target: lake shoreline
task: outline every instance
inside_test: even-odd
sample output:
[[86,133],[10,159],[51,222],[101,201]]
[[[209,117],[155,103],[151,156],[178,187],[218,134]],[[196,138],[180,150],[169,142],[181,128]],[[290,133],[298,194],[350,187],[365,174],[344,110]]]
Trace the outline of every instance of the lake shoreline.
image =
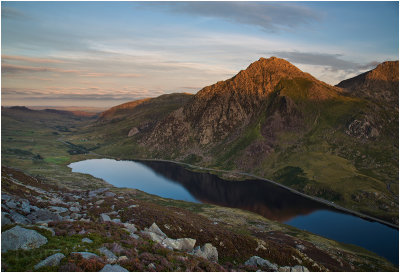
[[[195,170],[206,171],[211,171],[223,173],[228,174],[232,174],[250,177],[259,180],[271,183],[278,186],[290,191],[293,193],[309,199],[313,200],[336,209],[342,212],[353,215],[368,221],[377,222],[385,225],[392,228],[399,230],[399,226],[393,223],[388,222],[384,220],[355,211],[341,206],[321,198],[315,197],[308,195],[286,186],[274,181],[249,173],[233,171],[221,170],[203,167],[177,161],[161,159],[142,159],[136,158],[138,159],[129,159],[127,160],[140,161],[167,162],[177,164],[183,166],[189,167]],[[126,160],[119,158],[112,158],[118,160]]]

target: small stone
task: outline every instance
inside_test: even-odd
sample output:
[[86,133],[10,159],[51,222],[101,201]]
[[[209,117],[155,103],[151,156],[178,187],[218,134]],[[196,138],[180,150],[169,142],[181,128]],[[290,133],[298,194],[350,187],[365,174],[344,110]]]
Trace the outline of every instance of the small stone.
[[61,253],[57,253],[48,257],[44,260],[43,260],[34,266],[35,271],[36,270],[42,267],[47,266],[58,266],[63,258],[65,257],[65,255]]
[[110,263],[115,263],[117,260],[117,256],[112,252],[105,247],[101,247],[99,250],[100,253],[106,256],[107,262]]
[[135,208],[139,206],[137,205],[132,205],[128,206],[128,208]]
[[156,266],[152,263],[150,263],[147,267],[150,269],[155,270],[156,268]]
[[118,257],[117,263],[118,261],[118,263],[124,261],[128,260],[128,257],[126,256],[122,256]]
[[104,268],[99,271],[102,272],[129,272],[128,270],[124,268],[119,265],[115,264],[116,265],[107,264],[103,267]]
[[78,212],[81,210],[77,207],[71,207],[68,209],[72,212]]
[[116,196],[116,194],[112,192],[106,192],[104,195],[107,197],[112,197]]
[[102,222],[106,222],[111,221],[111,218],[106,214],[102,213],[101,215],[100,213],[101,220]]
[[89,243],[89,244],[94,242],[90,239],[88,238],[84,238],[80,241],[82,241],[82,243]]
[[287,266],[282,266],[284,267],[279,267],[278,271],[281,272],[291,272],[291,267]]

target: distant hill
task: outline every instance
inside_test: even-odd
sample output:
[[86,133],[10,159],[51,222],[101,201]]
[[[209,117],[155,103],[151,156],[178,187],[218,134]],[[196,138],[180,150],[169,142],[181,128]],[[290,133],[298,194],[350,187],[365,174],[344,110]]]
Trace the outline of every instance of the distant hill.
[[208,167],[248,172],[274,180],[299,191],[337,203],[343,206],[393,222],[398,224],[398,105],[393,97],[398,96],[398,62],[384,63],[373,70],[335,86],[327,84],[302,71],[287,61],[273,57],[268,59],[262,58],[255,62],[232,78],[204,88],[194,96],[176,94],[158,98],[127,103],[102,113],[96,124],[75,139],[85,139],[88,145],[98,145],[97,152],[124,158],[155,158],[170,159]]

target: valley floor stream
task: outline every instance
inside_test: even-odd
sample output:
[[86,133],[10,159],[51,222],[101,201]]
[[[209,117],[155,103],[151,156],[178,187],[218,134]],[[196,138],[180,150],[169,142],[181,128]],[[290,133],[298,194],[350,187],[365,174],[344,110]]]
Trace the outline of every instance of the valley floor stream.
[[270,219],[274,220],[341,242],[357,245],[383,256],[397,266],[399,261],[399,230],[375,221],[371,221],[340,211],[325,203],[308,198],[285,188],[263,180],[254,179],[242,181],[228,181],[220,178],[214,174],[193,172],[177,164],[164,161],[128,161],[109,159],[91,159],[73,163],[69,165],[73,172],[85,173],[100,178],[117,187],[134,188],[152,194],[167,198],[192,202],[205,203],[251,211]]

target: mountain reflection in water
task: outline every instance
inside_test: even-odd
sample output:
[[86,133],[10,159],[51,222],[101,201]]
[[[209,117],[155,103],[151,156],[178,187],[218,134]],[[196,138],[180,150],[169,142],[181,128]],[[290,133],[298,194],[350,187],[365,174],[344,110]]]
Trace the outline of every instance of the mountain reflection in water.
[[224,180],[212,174],[192,172],[174,163],[147,161],[138,161],[166,178],[182,185],[199,201],[206,203],[235,208],[239,208],[257,213],[269,219],[285,222],[299,215],[307,215],[314,211],[323,209],[330,210],[330,207],[312,200],[298,195],[271,183],[259,180],[233,181]]

